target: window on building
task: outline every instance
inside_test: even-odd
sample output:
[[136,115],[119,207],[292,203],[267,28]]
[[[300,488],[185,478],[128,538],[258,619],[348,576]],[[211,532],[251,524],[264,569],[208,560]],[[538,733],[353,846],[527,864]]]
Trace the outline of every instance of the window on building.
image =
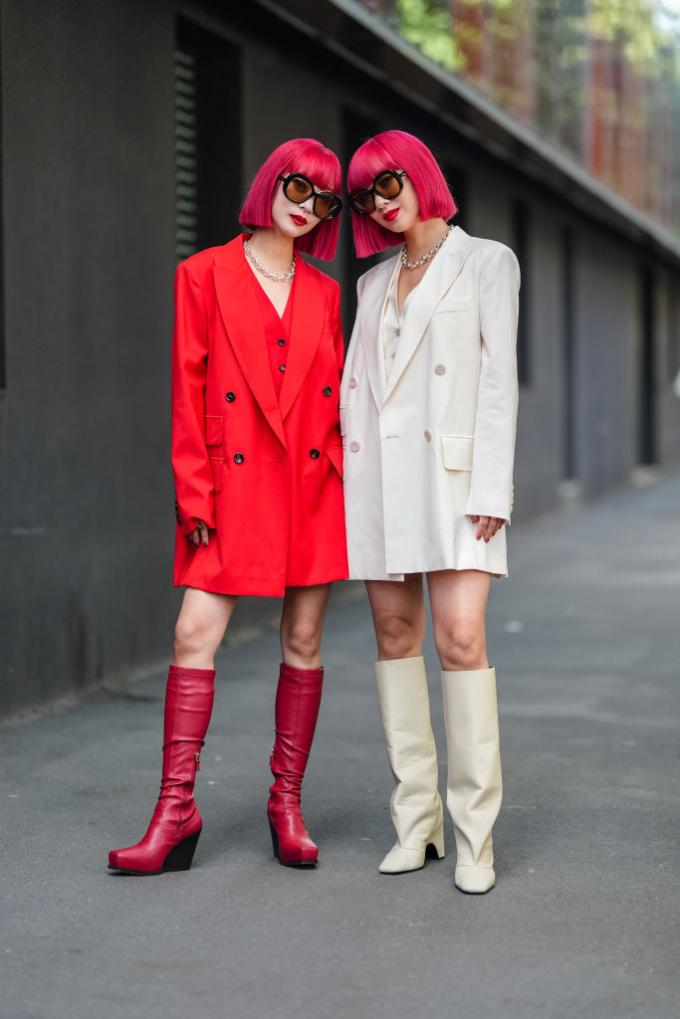
[[528,386],[531,382],[531,356],[530,311],[532,296],[530,262],[530,216],[528,207],[523,201],[514,201],[512,212],[512,246],[520,264],[522,280],[520,298],[517,345],[518,375],[520,385]]
[[176,252],[178,261],[205,247],[224,243],[238,231],[238,213],[241,201],[241,72],[239,48],[181,18],[177,24],[174,70],[175,80],[176,234]]
[[188,257],[198,249],[198,195],[196,107],[196,58],[194,54],[178,47],[175,51],[175,115],[176,253],[178,262]]

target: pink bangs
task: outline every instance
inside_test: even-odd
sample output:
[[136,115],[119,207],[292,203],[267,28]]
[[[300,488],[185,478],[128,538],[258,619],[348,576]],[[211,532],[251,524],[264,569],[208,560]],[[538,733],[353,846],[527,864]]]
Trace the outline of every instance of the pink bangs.
[[[272,226],[271,207],[274,194],[279,182],[278,178],[293,172],[302,173],[313,182],[317,190],[329,190],[341,195],[342,177],[340,162],[334,152],[314,139],[302,138],[285,142],[276,148],[261,166],[252,182],[239,215],[239,223],[248,230]],[[334,257],[338,238],[339,216],[332,220],[320,222],[314,229],[295,242],[296,249],[307,252],[317,258],[328,260]]]
[[[388,130],[365,141],[354,154],[349,164],[347,182],[349,192],[361,188],[369,187],[375,177],[382,169],[405,170],[418,196],[421,221],[435,218],[452,219],[457,209],[445,178],[434,156],[427,146],[413,135],[399,130]],[[352,210],[352,222],[355,246],[358,257],[366,257],[399,243],[399,235],[386,230],[367,216],[360,216]]]

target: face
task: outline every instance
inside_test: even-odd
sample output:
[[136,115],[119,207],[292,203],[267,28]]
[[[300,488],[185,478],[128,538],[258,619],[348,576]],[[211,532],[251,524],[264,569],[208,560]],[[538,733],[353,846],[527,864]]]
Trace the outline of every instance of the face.
[[[396,234],[402,233],[413,227],[419,220],[419,203],[417,194],[407,174],[402,179],[402,190],[394,198],[386,198],[378,193],[374,193],[375,209],[370,215],[371,219],[385,229]],[[399,174],[404,172],[398,169]],[[385,169],[393,169],[391,166]]]
[[[298,197],[302,198],[305,193],[301,186],[297,188],[295,179],[287,185],[288,197],[284,191],[284,182],[279,180],[272,204],[271,216],[273,226],[285,236],[294,240],[311,232],[322,220],[313,213],[314,194],[299,202],[292,200]],[[322,190],[314,183],[314,191]]]

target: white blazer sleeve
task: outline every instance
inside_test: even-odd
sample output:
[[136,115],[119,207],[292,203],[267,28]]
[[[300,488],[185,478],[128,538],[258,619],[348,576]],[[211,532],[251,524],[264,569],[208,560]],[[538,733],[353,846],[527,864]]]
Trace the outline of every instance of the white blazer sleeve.
[[494,516],[509,521],[513,504],[513,475],[518,399],[516,348],[520,275],[519,264],[513,252],[503,245],[495,245],[481,265],[479,289],[482,357],[475,425],[473,460],[470,489],[466,509],[466,515]]

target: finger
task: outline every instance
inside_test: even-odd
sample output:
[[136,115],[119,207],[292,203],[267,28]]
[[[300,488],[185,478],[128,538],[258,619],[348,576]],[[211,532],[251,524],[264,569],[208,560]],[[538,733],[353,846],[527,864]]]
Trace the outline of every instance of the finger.
[[486,542],[490,541],[494,534],[496,529],[496,518],[490,517],[487,522],[485,529],[484,538]]
[[207,527],[205,524],[201,524],[201,539],[204,547],[207,547],[209,542],[209,532]]
[[493,532],[491,536],[492,537],[500,531],[503,526],[504,522],[501,518],[494,518],[494,525]]
[[484,535],[487,524],[488,524],[489,518],[485,516],[481,516],[479,519],[479,526],[476,533],[476,539],[479,540]]
[[470,518],[473,523],[477,523],[479,520],[479,515],[472,515],[471,518]]

